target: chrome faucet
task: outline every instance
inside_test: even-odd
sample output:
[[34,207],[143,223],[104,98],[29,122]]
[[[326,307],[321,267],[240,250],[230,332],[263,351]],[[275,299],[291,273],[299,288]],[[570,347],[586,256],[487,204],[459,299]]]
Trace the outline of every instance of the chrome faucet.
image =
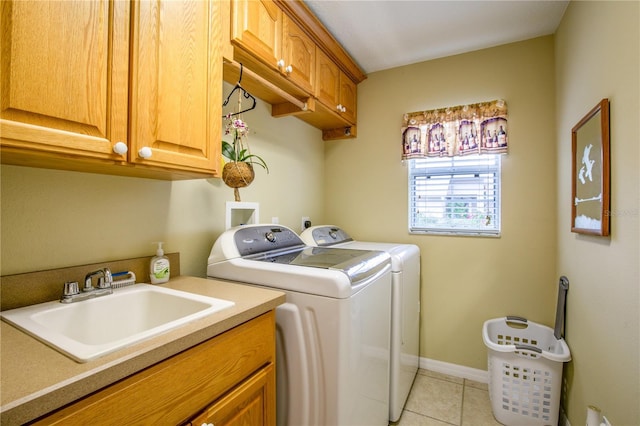
[[[113,281],[112,274],[109,268],[105,266],[105,268],[94,271],[90,273],[85,276],[85,281],[84,285],[83,292],[93,292],[107,289],[109,290],[108,294],[112,293],[111,292],[111,286]],[[92,279],[96,276],[100,276],[98,280],[97,286],[94,288],[92,284]]]
[[[71,303],[85,300],[110,294],[112,294],[112,285],[113,279],[112,274],[109,268],[106,267],[89,273],[85,276],[84,286],[81,293],[77,282],[66,282],[64,286],[63,294],[59,302],[66,303]],[[93,278],[97,276],[98,277],[97,286],[93,287]]]

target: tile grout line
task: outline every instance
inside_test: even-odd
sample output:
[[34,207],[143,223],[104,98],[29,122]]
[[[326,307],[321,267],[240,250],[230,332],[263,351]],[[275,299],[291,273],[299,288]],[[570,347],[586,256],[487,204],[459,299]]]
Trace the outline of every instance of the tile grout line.
[[438,422],[453,426],[460,426],[445,420],[440,419],[429,415],[410,410],[404,409],[403,410],[404,413],[406,411],[422,417],[438,421]]
[[463,422],[464,404],[465,389],[466,383],[466,379],[463,379],[462,388],[461,400],[460,413],[460,418],[459,425],[462,426]]

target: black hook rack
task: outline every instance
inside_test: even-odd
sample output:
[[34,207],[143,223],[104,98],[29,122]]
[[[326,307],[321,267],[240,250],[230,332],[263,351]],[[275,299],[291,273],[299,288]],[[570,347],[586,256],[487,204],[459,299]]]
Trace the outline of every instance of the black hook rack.
[[240,83],[241,83],[243,71],[243,66],[240,62],[240,72],[238,81],[223,103],[223,107],[228,105],[232,95],[238,90],[240,90],[243,97],[252,101],[252,105],[248,108],[237,112],[221,116],[225,118],[238,115],[251,110],[256,107],[257,102],[254,96],[253,96],[242,87]]

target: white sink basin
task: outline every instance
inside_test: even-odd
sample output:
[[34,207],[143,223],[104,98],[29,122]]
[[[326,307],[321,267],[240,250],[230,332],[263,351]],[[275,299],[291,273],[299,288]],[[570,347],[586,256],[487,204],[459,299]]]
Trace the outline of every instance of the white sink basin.
[[86,362],[192,321],[233,306],[234,302],[146,284],[137,284],[132,286],[114,290],[113,294],[68,304],[64,304],[56,301],[0,312],[2,319],[40,340],[79,362]]

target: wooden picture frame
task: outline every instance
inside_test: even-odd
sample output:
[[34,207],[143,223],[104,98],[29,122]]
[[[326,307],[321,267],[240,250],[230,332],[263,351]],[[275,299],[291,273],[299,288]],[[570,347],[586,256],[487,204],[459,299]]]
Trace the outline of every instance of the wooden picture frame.
[[610,231],[610,164],[609,151],[610,139],[609,116],[609,100],[604,98],[573,127],[571,132],[572,146],[572,188],[571,231],[575,233],[602,236],[608,236]]

